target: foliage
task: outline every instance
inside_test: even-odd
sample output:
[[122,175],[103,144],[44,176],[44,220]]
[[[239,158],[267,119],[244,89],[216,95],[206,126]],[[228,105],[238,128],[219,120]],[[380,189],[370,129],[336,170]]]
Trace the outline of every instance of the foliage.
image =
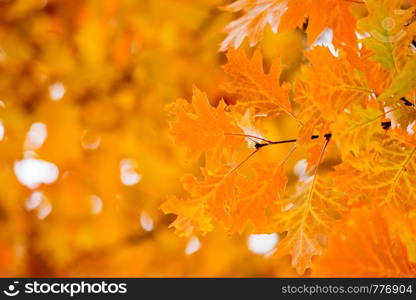
[[[201,99],[209,106],[205,95],[195,88],[192,101],[179,100],[169,107],[174,116],[171,125],[171,133],[178,145],[184,146],[195,155],[189,159],[202,158],[204,163],[200,175],[185,175],[183,182],[189,197],[171,199],[161,206],[165,212],[179,215],[172,225],[182,235],[212,232],[216,226],[222,226],[230,233],[279,233],[281,238],[273,257],[290,256],[292,265],[300,275],[365,277],[370,276],[415,276],[415,238],[414,233],[416,156],[415,123],[416,6],[413,1],[391,0],[346,1],[340,0],[310,1],[286,0],[239,0],[224,7],[231,12],[241,11],[242,15],[224,28],[228,34],[221,46],[222,51],[228,51],[224,70],[228,77],[220,86],[227,93],[215,108],[201,109]],[[304,39],[292,40],[288,47],[278,46],[286,42],[284,32],[302,34]],[[301,49],[298,60],[286,59],[293,49]],[[270,47],[278,49],[270,56]],[[289,69],[293,76],[285,76]],[[290,150],[282,144],[293,146]]]

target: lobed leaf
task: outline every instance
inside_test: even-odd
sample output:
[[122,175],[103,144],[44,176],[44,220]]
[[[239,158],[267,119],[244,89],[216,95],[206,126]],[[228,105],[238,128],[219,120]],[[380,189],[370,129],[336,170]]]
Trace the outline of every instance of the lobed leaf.
[[322,255],[325,247],[328,234],[331,232],[333,224],[337,222],[341,215],[340,214],[345,208],[342,195],[334,191],[329,184],[328,178],[317,176],[311,178],[306,182],[301,182],[296,193],[285,200],[286,207],[283,210],[277,217],[277,227],[279,232],[286,232],[286,236],[281,241],[277,248],[277,255],[291,254],[292,258],[292,266],[295,267],[299,274],[303,274],[307,268],[311,266],[312,257]]
[[241,107],[244,111],[249,108],[255,109],[257,113],[264,114],[277,114],[283,112],[291,114],[291,106],[288,95],[288,85],[284,83],[281,87],[279,83],[281,71],[281,64],[279,59],[276,59],[270,69],[269,73],[264,73],[263,66],[263,58],[259,50],[255,51],[251,59],[248,58],[242,50],[230,49],[227,55],[228,61],[223,70],[232,78],[222,86],[227,92],[236,94],[240,97],[236,107]]
[[407,251],[399,236],[399,232],[392,228],[389,214],[385,210],[375,206],[353,208],[346,218],[343,224],[343,228],[334,231],[329,240],[329,245],[325,255],[320,258],[314,263],[313,268],[312,276],[323,277],[414,277],[416,274],[416,264],[409,261]]
[[193,91],[192,103],[188,103],[187,100],[179,99],[174,103],[168,106],[167,109],[171,114],[176,116],[175,120],[171,122],[171,134],[174,138],[177,144],[186,147],[188,151],[188,157],[191,159],[197,159],[203,152],[205,155],[206,163],[206,167],[210,169],[214,169],[221,165],[223,157],[230,157],[244,142],[243,138],[231,134],[243,134],[242,130],[237,126],[235,121],[231,115],[225,111],[225,105],[222,101],[216,108],[211,106],[206,95],[195,87]]

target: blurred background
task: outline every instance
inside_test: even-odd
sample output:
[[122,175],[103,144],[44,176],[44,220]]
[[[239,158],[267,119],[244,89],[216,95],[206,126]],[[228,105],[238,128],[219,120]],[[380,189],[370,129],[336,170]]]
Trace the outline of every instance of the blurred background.
[[169,194],[183,194],[179,179],[184,172],[196,170],[199,166],[186,163],[183,149],[176,147],[169,135],[167,118],[164,106],[179,97],[189,98],[193,83],[205,91],[214,103],[224,96],[218,87],[224,76],[220,66],[225,62],[225,55],[217,50],[225,34],[221,31],[233,16],[217,8],[232,1],[208,0],[0,0],[0,276],[130,276],[134,277],[187,276],[295,276],[286,258],[274,262],[269,257],[279,239],[278,234],[230,236],[219,229],[205,237],[178,238],[169,227],[175,216],[164,215],[159,208]]

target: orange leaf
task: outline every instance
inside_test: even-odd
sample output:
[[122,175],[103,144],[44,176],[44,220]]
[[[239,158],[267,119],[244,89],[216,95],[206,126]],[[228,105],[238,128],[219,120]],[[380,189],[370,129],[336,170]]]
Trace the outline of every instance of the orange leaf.
[[329,121],[337,120],[338,114],[353,103],[361,103],[366,97],[372,93],[371,88],[367,86],[364,76],[346,59],[345,55],[341,53],[340,57],[333,56],[327,47],[316,47],[307,55],[312,65],[308,71],[309,89],[315,103],[319,108],[324,118]]
[[315,176],[310,178],[305,182],[301,182],[298,187],[297,192],[284,201],[285,205],[282,211],[277,217],[277,228],[279,232],[286,232],[286,236],[278,245],[276,255],[284,255],[288,254],[292,256],[292,266],[294,266],[299,274],[303,274],[311,264],[312,257],[322,255],[325,247],[327,235],[331,232],[334,224],[340,217],[340,212],[344,210],[343,196],[336,192],[331,187],[330,182],[327,178]]
[[224,167],[218,172],[213,172],[203,169],[203,179],[199,180],[191,175],[185,175],[182,181],[191,198],[185,199],[171,198],[161,206],[164,213],[171,213],[179,215],[172,225],[180,235],[188,236],[195,230],[205,233],[213,230],[212,220],[215,219],[224,223],[227,229],[233,232],[242,232],[250,220],[258,231],[267,229],[268,224],[267,209],[277,210],[280,191],[284,190],[287,180],[282,167],[277,164],[261,166],[256,166],[256,178],[250,179],[243,177],[235,170]]
[[355,31],[356,21],[351,13],[350,9],[353,4],[353,1],[327,0],[318,1],[314,0],[288,0],[288,9],[281,19],[281,29],[283,30],[292,29],[302,25],[308,17],[308,25],[307,32],[309,44],[312,44],[326,28],[331,28],[333,31],[333,42],[336,47],[340,46],[342,42],[356,47],[356,39]]
[[184,176],[182,180],[185,189],[190,195],[190,199],[179,199],[175,197],[169,198],[161,207],[164,213],[170,213],[178,215],[177,219],[169,226],[176,228],[176,232],[181,236],[190,236],[196,230],[203,233],[209,232],[213,230],[212,222],[213,218],[212,214],[209,209],[219,218],[224,220],[228,218],[227,212],[224,205],[224,201],[230,201],[234,196],[234,181],[236,177],[236,173],[228,173],[231,171],[224,167],[220,171],[213,173],[205,169],[203,171],[204,178],[201,182],[195,177],[189,174]]
[[349,197],[355,197],[358,199],[370,199],[379,203],[393,204],[405,208],[416,208],[416,194],[414,190],[416,183],[415,175],[416,171],[416,144],[414,136],[410,136],[401,130],[396,129],[383,138],[379,137],[368,151],[362,153],[356,157],[350,156],[339,165],[335,167],[335,171],[332,176],[339,190],[348,193]]
[[238,201],[233,207],[232,231],[242,231],[245,224],[251,220],[252,224],[257,232],[271,232],[270,225],[271,223],[267,214],[267,209],[270,209],[270,211],[276,213],[280,207],[279,203],[280,195],[284,190],[286,186],[287,180],[283,166],[275,163],[257,164],[253,166],[256,171],[256,177],[248,179],[242,178],[239,183],[239,196]]
[[222,158],[231,156],[236,149],[241,146],[244,140],[242,137],[237,137],[229,134],[243,134],[242,130],[237,126],[230,114],[225,111],[225,104],[221,101],[217,108],[211,106],[206,95],[196,88],[194,88],[192,102],[191,104],[185,100],[179,99],[174,103],[166,107],[170,113],[176,116],[176,120],[171,122],[171,133],[177,144],[187,147],[188,151],[188,157],[193,160],[198,158],[203,153],[205,153],[206,163],[206,167],[210,169],[214,169],[221,164]]
[[400,239],[398,231],[390,229],[389,215],[382,209],[375,207],[360,207],[352,210],[347,217],[343,226],[346,230],[335,230],[329,239],[329,245],[325,255],[320,258],[314,263],[312,276],[327,277],[414,277],[416,274],[416,264],[409,262],[406,248]]
[[288,88],[287,84],[279,85],[279,81],[281,72],[281,66],[280,59],[276,59],[271,66],[269,73],[265,74],[263,68],[263,59],[260,50],[255,51],[255,52],[250,60],[242,50],[230,49],[227,55],[228,61],[224,68],[225,72],[231,76],[232,80],[222,86],[227,92],[237,94],[240,98],[236,105],[245,109],[251,107],[256,109],[260,113],[276,113],[285,112],[291,115],[291,107],[288,95]]

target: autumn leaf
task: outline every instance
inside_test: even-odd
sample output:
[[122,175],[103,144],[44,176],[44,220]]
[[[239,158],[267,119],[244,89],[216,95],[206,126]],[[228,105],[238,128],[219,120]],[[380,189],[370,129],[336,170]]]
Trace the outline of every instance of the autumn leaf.
[[401,207],[389,206],[385,207],[386,211],[385,215],[389,216],[390,220],[389,224],[392,230],[396,230],[399,236],[401,241],[406,248],[409,262],[416,263],[416,244],[415,233],[416,227],[415,210],[406,211]]
[[335,57],[327,47],[317,47],[307,55],[311,65],[304,68],[304,77],[302,77],[295,83],[295,96],[294,100],[300,105],[297,117],[301,120],[302,124],[298,136],[298,143],[307,145],[309,149],[308,164],[308,168],[312,168],[317,163],[320,151],[320,144],[315,140],[310,139],[314,135],[322,138],[327,134],[331,134],[330,127],[335,122],[339,122],[339,116],[345,113],[352,105],[363,104],[372,92],[372,89],[367,84],[365,73],[360,70],[349,60],[350,52],[346,54],[341,53],[340,57]]
[[[202,153],[206,153],[206,166],[203,172],[203,180],[199,181],[194,176],[188,175],[183,178],[183,184],[191,198],[182,200],[172,196],[162,207],[164,212],[178,215],[177,220],[172,224],[180,235],[189,236],[195,229],[204,233],[212,231],[212,219],[223,222],[229,230],[242,232],[249,221],[256,228],[267,228],[267,221],[266,209],[276,209],[280,193],[284,190],[287,180],[283,168],[277,164],[261,166],[255,166],[256,178],[250,180],[239,174],[237,169],[239,165],[232,167],[226,167],[226,163],[220,165],[225,151],[234,152],[241,143],[243,135],[240,128],[234,123],[231,112],[226,112],[222,106],[215,108],[211,107],[206,96],[195,88],[191,105],[184,100],[179,100],[167,109],[176,115],[176,119],[172,125],[172,134],[176,139],[178,143],[182,142],[194,153],[193,157],[197,157]],[[204,134],[200,141],[198,135]]]
[[408,256],[406,248],[400,239],[400,228],[392,228],[389,214],[381,208],[369,206],[371,207],[361,207],[352,209],[346,218],[342,229],[338,230],[334,230],[328,241],[329,245],[325,255],[321,257],[314,262],[312,276],[323,277],[414,277],[416,273],[416,264],[408,261]]
[[285,171],[282,164],[276,163],[267,163],[269,164],[256,165],[252,166],[256,173],[255,178],[240,178],[241,182],[238,182],[238,200],[231,210],[233,215],[231,227],[231,231],[242,232],[249,221],[256,232],[273,232],[274,228],[270,220],[271,215],[279,210],[281,195],[285,189],[287,182]]
[[278,32],[280,23],[281,30],[286,31],[292,30],[297,27],[302,28],[303,26],[307,27],[308,43],[312,44],[325,29],[332,28],[334,32],[334,44],[338,46],[345,43],[351,46],[356,46],[356,36],[354,31],[356,20],[351,11],[351,7],[360,5],[351,1],[345,1],[329,0],[321,1],[318,6],[315,1],[311,0],[306,1],[296,0],[258,0],[254,1],[244,0],[239,0],[225,7],[226,10],[234,12],[243,11],[244,15],[238,19],[228,24],[224,31],[228,33],[227,38],[221,43],[221,52],[231,47],[238,48],[246,37],[248,37],[250,46],[255,46],[262,37],[266,26],[269,25],[274,33]]
[[381,63],[386,70],[390,70],[394,72],[400,72],[403,67],[407,62],[409,57],[413,56],[410,45],[414,36],[414,24],[408,23],[413,13],[413,8],[401,9],[405,6],[401,0],[386,0],[380,1],[370,0],[365,2],[368,12],[368,16],[358,21],[357,27],[361,33],[366,35],[363,40],[365,46],[374,53],[373,59]]
[[351,197],[358,197],[362,199],[368,198],[377,203],[392,204],[404,207],[411,208],[415,207],[415,199],[414,181],[416,169],[415,164],[416,161],[415,156],[416,149],[414,139],[398,129],[384,137],[380,136],[376,145],[372,147],[366,152],[356,157],[349,157],[341,164],[336,167],[333,176],[335,183],[339,190],[345,192]]
[[410,133],[412,133],[416,115],[416,107],[415,103],[416,99],[416,90],[414,90],[406,96],[399,99],[397,103],[393,104],[388,115],[393,121],[394,127],[400,127],[407,130]]
[[177,219],[170,225],[176,228],[178,235],[188,236],[196,230],[205,233],[212,231],[212,223],[214,219],[223,223],[232,232],[242,232],[248,223],[259,231],[267,230],[268,222],[267,209],[277,211],[280,194],[285,188],[287,180],[282,167],[277,164],[264,166],[255,166],[256,174],[255,179],[249,179],[239,174],[233,169],[224,168],[220,171],[215,173],[203,169],[204,180],[200,181],[191,175],[186,175],[182,180],[184,187],[191,197],[187,199],[170,198],[162,206],[162,210],[166,213],[172,213],[178,215]]
[[357,103],[361,103],[372,91],[368,86],[362,73],[357,70],[347,59],[342,53],[339,57],[335,57],[327,47],[316,47],[313,51],[307,54],[312,66],[306,71],[308,75],[307,80],[309,91],[315,104],[320,110],[322,115],[326,120],[331,121],[336,120],[339,113],[352,104]]
[[206,166],[210,169],[214,169],[221,164],[223,156],[231,156],[236,149],[240,146],[243,141],[241,137],[235,136],[235,134],[243,134],[242,130],[238,127],[233,119],[225,110],[225,105],[222,101],[217,108],[212,107],[209,102],[206,95],[194,87],[192,100],[191,104],[181,98],[177,102],[167,107],[168,111],[176,116],[176,120],[171,123],[171,133],[178,144],[187,147],[188,151],[188,157],[191,159],[196,159],[204,152],[207,160]]
[[416,67],[416,56],[408,61],[401,71],[395,78],[392,82],[390,86],[379,96],[379,101],[383,101],[388,105],[393,105],[398,102],[400,98],[404,97],[413,90],[416,84],[416,76],[414,71]]
[[354,31],[356,20],[351,11],[351,6],[357,5],[352,1],[348,1],[328,0],[320,1],[318,5],[315,0],[288,0],[288,8],[286,13],[282,16],[281,23],[282,30],[291,29],[297,26],[301,27],[306,20],[308,24],[307,29],[308,44],[312,44],[326,28],[331,28],[333,31],[333,44],[338,47],[343,43],[354,47],[356,43],[356,37]]
[[[228,155],[217,157],[218,165],[238,167],[218,174],[203,172],[203,179],[184,186],[191,196],[188,200],[176,201],[167,211],[184,218],[188,232],[204,223],[205,218],[222,223],[228,231],[243,233],[246,229],[258,233],[280,232],[282,238],[274,251],[277,256],[290,255],[292,266],[301,274],[311,267],[314,275],[312,260],[316,256],[326,257],[325,249],[347,227],[346,220],[358,206],[364,214],[369,205],[376,205],[383,210],[391,206],[400,207],[403,212],[414,211],[413,187],[414,168],[414,97],[415,85],[413,73],[414,55],[410,50],[414,33],[413,7],[410,2],[403,6],[401,1],[338,1],[328,0],[323,2],[290,0],[286,1],[236,1],[226,8],[234,12],[242,11],[242,17],[227,26],[228,36],[222,45],[222,50],[228,49],[226,64],[223,71],[231,78],[220,85],[225,93],[238,96],[229,109],[229,117],[238,118],[239,129],[246,133],[237,135],[245,138],[254,150],[238,163]],[[301,39],[306,35],[311,48],[306,50],[298,40],[296,59],[292,59],[281,45],[292,39],[279,33],[273,38],[262,38],[268,23],[275,34],[280,30],[298,34]],[[281,165],[275,164],[268,165],[260,159],[264,148],[279,153],[277,144],[294,143],[294,149]],[[375,32],[385,27],[385,18],[390,18],[399,25],[397,31],[409,27],[402,38],[396,41],[390,39],[395,32],[388,30],[389,40],[382,42]],[[297,184],[286,178],[287,169],[283,169],[292,155],[303,158],[304,172],[297,163],[294,169],[300,180]],[[269,139],[255,129],[252,124],[267,124],[273,135],[290,132],[294,138],[279,140]],[[312,44],[328,27],[332,32],[336,50]],[[414,253],[413,231],[409,229],[400,235],[405,248]],[[250,59],[243,50],[236,50],[247,36],[251,47],[262,41]],[[203,215],[192,215],[181,208],[197,202]],[[284,124],[287,118],[294,122],[289,132],[271,124]],[[262,53],[266,53],[268,60],[272,60],[270,71],[265,73]],[[412,223],[391,220],[391,224],[412,228]],[[284,74],[285,67],[293,68],[290,75]],[[261,164],[251,165],[249,159],[257,159]],[[208,185],[213,176],[217,178],[215,185]],[[395,16],[396,8],[401,8],[402,14]],[[317,270],[327,270],[326,263]],[[363,33],[357,41],[356,31]],[[377,227],[384,231],[382,221]],[[196,124],[188,124],[187,128],[194,128]],[[288,186],[285,197],[280,196]],[[199,153],[206,152],[201,145]],[[368,242],[377,244],[377,239]],[[327,173],[333,166],[335,171]],[[389,274],[395,277],[399,272]]]
[[374,142],[377,141],[377,137],[382,136],[381,116],[383,116],[381,111],[369,105],[365,108],[357,105],[352,108],[350,112],[341,114],[337,121],[332,124],[331,131],[341,151],[343,157],[346,158],[351,154],[356,156],[363,152],[365,153],[372,148]]
[[287,232],[284,238],[279,244],[277,248],[277,255],[281,255],[290,254],[292,258],[291,262],[299,274],[303,274],[311,265],[312,257],[323,255],[327,237],[333,226],[341,216],[340,214],[345,208],[342,195],[334,191],[328,184],[328,178],[323,178],[316,176],[308,178],[306,182],[300,182],[296,192],[285,200],[282,211],[277,215],[277,228],[279,232]]
[[254,109],[260,114],[270,113],[275,114],[282,112],[291,114],[291,106],[288,95],[288,85],[284,84],[280,86],[281,63],[278,57],[275,59],[268,73],[264,73],[263,66],[263,59],[260,51],[255,51],[251,59],[248,58],[242,50],[230,49],[227,54],[228,62],[224,67],[224,71],[231,76],[231,80],[223,85],[223,89],[230,93],[238,94],[239,98],[236,106],[240,107],[244,110],[250,107]]
[[243,11],[244,15],[238,19],[228,24],[223,31],[229,34],[228,35],[221,44],[220,50],[224,51],[230,48],[238,48],[247,36],[248,37],[250,46],[255,46],[261,39],[266,26],[269,25],[275,34],[277,32],[281,16],[283,15],[287,8],[287,4],[286,1],[278,0],[239,0],[223,8],[226,10],[233,12]]
[[183,186],[189,194],[191,198],[187,199],[179,199],[175,197],[169,198],[161,207],[164,212],[178,215],[177,219],[169,226],[176,228],[176,232],[181,236],[189,236],[196,230],[203,233],[209,232],[213,230],[213,217],[210,213],[211,210],[214,215],[223,220],[227,220],[229,216],[226,209],[226,203],[236,197],[235,192],[234,184],[237,174],[231,173],[230,169],[225,168],[215,173],[211,172],[207,170],[203,170],[204,180],[199,182],[193,175],[185,175],[182,179]]
[[323,149],[322,145],[324,145],[327,141],[327,137],[326,139],[327,134],[323,134],[320,136],[313,136],[314,138],[309,137],[309,141],[303,146],[308,148],[307,149],[307,154],[308,154],[306,159],[307,165],[306,171],[309,172],[314,168],[317,167],[320,162],[322,158],[322,153]]
[[309,91],[310,87],[308,82],[303,80],[298,80],[295,84],[294,91],[295,89],[295,102],[299,104],[300,107],[297,116],[302,123],[302,125],[299,131],[297,140],[299,144],[307,144],[311,142],[311,137],[314,135],[323,136],[329,132],[329,126],[330,124],[321,113],[318,105],[312,97]]
[[388,88],[392,80],[390,71],[383,68],[382,64],[374,60],[374,52],[368,49],[363,46],[359,51],[353,48],[345,46],[341,48],[345,53],[347,59],[352,66],[362,72],[368,85],[372,91],[376,96],[382,94],[384,90]]

